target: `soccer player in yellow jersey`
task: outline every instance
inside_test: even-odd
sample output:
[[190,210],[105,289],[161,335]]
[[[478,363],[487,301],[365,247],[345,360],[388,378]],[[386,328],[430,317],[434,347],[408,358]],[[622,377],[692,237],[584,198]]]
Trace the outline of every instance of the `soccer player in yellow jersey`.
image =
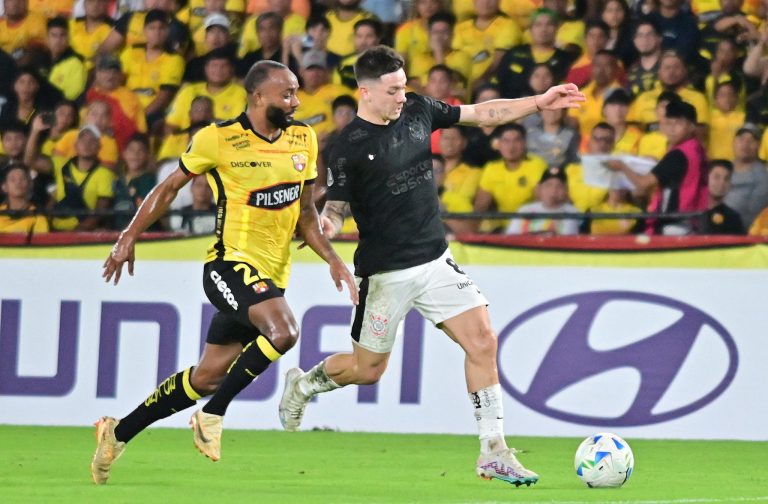
[[128,441],[153,422],[194,405],[203,396],[214,394],[211,400],[191,417],[195,446],[213,461],[219,460],[222,418],[230,401],[258,375],[295,344],[298,336],[298,325],[283,296],[290,270],[290,242],[297,224],[306,243],[330,265],[331,276],[339,291],[346,282],[353,303],[358,299],[353,277],[322,233],[311,190],[316,176],[317,143],[311,127],[291,121],[299,103],[297,98],[298,80],[288,68],[277,62],[261,61],[250,69],[244,83],[248,96],[248,108],[235,119],[205,127],[194,136],[177,169],[147,196],[129,226],[123,231],[104,265],[104,279],[119,282],[125,262],[133,275],[134,249],[138,235],[164,214],[180,189],[194,176],[206,176],[217,200],[216,239],[209,249],[203,276],[203,285],[209,300],[220,310],[213,318],[201,360],[197,365],[171,376],[131,413],[119,421],[110,417],[102,417],[97,424],[97,448],[91,467],[93,479],[98,484],[106,483],[112,464],[122,453]]

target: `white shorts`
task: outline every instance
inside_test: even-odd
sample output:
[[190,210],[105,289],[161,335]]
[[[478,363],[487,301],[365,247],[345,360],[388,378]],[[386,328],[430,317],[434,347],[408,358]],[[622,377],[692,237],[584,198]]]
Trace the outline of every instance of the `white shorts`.
[[392,350],[399,325],[413,307],[426,318],[436,325],[475,307],[488,305],[487,299],[455,262],[448,248],[445,252],[440,258],[425,264],[405,269],[380,273],[364,278],[357,277],[356,282],[360,292],[360,300],[353,313],[351,336],[356,344],[374,353],[388,353]]

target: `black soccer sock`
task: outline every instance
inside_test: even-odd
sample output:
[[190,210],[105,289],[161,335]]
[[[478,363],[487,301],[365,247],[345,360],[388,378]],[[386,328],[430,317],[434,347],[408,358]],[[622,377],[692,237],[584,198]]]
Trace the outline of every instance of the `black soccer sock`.
[[118,441],[128,442],[140,432],[153,423],[194,405],[201,395],[194,390],[190,381],[192,367],[171,376],[162,382],[152,394],[132,412],[121,420],[115,428],[115,436]]
[[218,390],[203,408],[203,412],[223,416],[228,406],[238,393],[245,388],[274,361],[278,359],[281,355],[264,335],[259,335],[255,341],[248,344],[230,368],[228,374]]

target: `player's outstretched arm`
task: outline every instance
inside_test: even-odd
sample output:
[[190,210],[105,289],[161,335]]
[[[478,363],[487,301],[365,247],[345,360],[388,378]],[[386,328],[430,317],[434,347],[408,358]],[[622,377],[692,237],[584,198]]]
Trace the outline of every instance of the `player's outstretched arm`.
[[153,189],[143,201],[129,225],[123,230],[103,266],[103,277],[107,283],[114,277],[114,285],[118,283],[121,277],[123,264],[128,262],[128,273],[132,276],[134,271],[135,249],[135,243],[138,236],[158,219],[163,216],[181,188],[188,182],[190,178],[178,167],[171,175]]
[[464,105],[460,106],[460,123],[479,126],[496,126],[514,121],[541,110],[553,110],[565,108],[579,108],[581,103],[586,101],[586,97],[575,84],[569,83],[551,87],[543,94],[517,99],[502,99],[492,100],[478,104]]
[[328,238],[336,234],[330,232],[328,237],[325,232],[326,228],[319,217],[314,202],[312,186],[305,186],[300,199],[301,209],[298,225],[305,243],[329,264],[332,278],[339,292],[343,290],[342,282],[347,284],[352,303],[357,305],[359,300],[357,288],[353,276],[330,244]]

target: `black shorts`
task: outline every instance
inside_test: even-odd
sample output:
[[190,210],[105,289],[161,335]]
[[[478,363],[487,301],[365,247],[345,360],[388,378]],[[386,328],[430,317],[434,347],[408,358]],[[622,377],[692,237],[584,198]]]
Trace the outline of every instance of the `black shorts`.
[[245,327],[255,329],[248,316],[249,307],[272,298],[283,297],[283,289],[278,288],[271,279],[261,277],[255,268],[244,262],[227,261],[216,259],[204,265],[203,288],[210,302],[223,314],[233,319]]

